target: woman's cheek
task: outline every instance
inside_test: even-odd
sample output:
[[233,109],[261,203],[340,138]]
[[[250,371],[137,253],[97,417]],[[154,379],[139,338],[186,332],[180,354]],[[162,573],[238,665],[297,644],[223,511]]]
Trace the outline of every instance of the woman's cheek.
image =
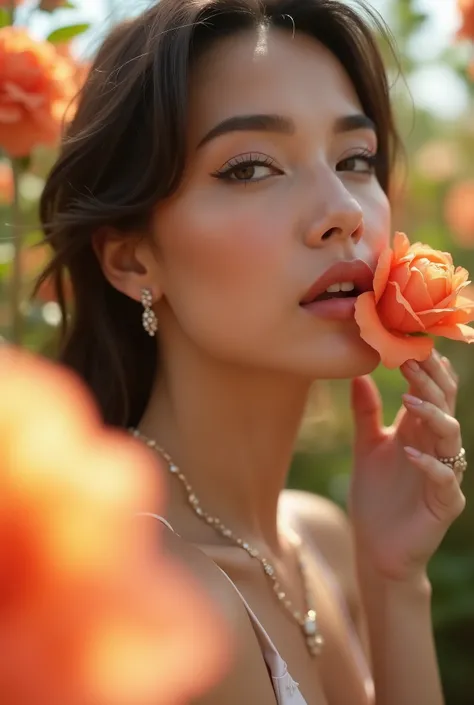
[[[242,287],[248,292],[258,288],[266,277],[275,277],[282,272],[272,271],[278,268],[278,262],[284,258],[278,254],[284,245],[281,241],[283,232],[287,229],[280,219],[258,199],[224,198],[211,200],[197,197],[181,200],[176,210],[163,210],[157,224],[157,232],[161,233],[159,239],[170,294],[180,295],[184,292],[214,296],[218,293],[221,298],[242,296]],[[234,189],[246,190],[245,186],[238,186]]]
[[359,199],[364,213],[365,234],[363,240],[370,248],[374,252],[378,254],[389,245],[391,233],[391,209],[389,201],[386,195],[381,188],[377,185],[376,190],[371,194],[365,196],[364,200]]

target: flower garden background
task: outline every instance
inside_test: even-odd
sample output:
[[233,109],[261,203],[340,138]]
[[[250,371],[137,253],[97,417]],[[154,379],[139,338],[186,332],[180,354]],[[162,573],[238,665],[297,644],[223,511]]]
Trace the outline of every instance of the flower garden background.
[[[38,227],[37,205],[46,174],[54,159],[64,120],[74,111],[74,100],[88,72],[88,53],[84,51],[80,36],[95,29],[99,35],[106,26],[90,27],[73,3],[62,0],[0,0],[0,338],[48,355],[54,348],[54,338],[60,321],[59,310],[47,281],[33,301],[30,296],[35,277],[49,256],[45,248],[38,245],[42,237]],[[452,42],[435,57],[424,58],[411,50],[428,19],[416,0],[388,0],[383,3],[383,14],[394,35],[399,52],[396,60],[384,45],[400,127],[406,151],[404,161],[400,163],[393,182],[394,228],[407,232],[412,241],[421,240],[439,249],[452,251],[455,262],[474,273],[474,0],[458,0],[459,29],[453,31]],[[438,343],[440,350],[451,358],[461,377],[458,415],[463,425],[465,446],[472,463],[464,484],[469,506],[449,534],[430,568],[434,589],[434,622],[447,705],[472,705],[474,686],[474,513],[470,505],[474,487],[474,347],[454,344],[444,339]],[[343,505],[351,459],[351,428],[347,383],[320,386],[315,392],[289,478],[290,485],[325,494]],[[412,76],[435,63],[444,66],[463,91],[465,108],[448,118],[419,106],[415,89],[407,90]],[[399,373],[381,368],[374,373],[386,404],[387,424],[395,416],[404,387]],[[126,2],[108,5],[107,27],[127,13]],[[440,77],[438,92],[450,96]],[[457,0],[431,0],[435,3],[453,5]],[[474,284],[467,289],[474,299]],[[36,413],[43,413],[37,400]],[[38,28],[45,28],[42,39]]]

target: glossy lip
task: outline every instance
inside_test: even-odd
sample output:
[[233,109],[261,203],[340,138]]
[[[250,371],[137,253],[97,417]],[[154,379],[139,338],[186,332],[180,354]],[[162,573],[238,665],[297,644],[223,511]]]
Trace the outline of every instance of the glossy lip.
[[305,311],[316,317],[329,320],[348,321],[353,319],[355,305],[357,300],[357,296],[352,297],[336,298],[331,298],[323,300],[317,300],[302,306]]
[[[359,259],[348,261],[339,261],[329,268],[321,277],[317,279],[306,293],[300,302],[300,306],[305,306],[314,302],[317,297],[324,293],[329,286],[336,283],[345,282],[353,282],[356,290],[358,294],[373,290],[373,283],[374,273],[368,264],[364,261]],[[348,296],[347,298],[357,298]]]

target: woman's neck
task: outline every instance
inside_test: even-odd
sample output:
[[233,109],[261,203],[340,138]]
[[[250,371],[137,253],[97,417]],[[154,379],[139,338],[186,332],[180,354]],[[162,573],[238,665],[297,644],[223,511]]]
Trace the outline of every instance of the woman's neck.
[[[167,451],[187,478],[206,511],[217,517],[243,538],[256,544],[264,543],[278,553],[277,508],[279,495],[284,486],[310,386],[309,380],[276,372],[271,373],[225,365],[194,356],[187,365],[172,363],[165,366],[164,373],[155,385],[148,406],[139,426],[142,433],[153,439]],[[187,503],[184,493],[172,491],[169,498],[171,514],[175,503]]]

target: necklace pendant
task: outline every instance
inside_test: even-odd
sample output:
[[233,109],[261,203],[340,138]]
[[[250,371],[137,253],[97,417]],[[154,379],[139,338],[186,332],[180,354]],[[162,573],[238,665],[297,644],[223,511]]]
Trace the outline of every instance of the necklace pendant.
[[324,641],[321,635],[317,634],[318,635],[306,637],[306,644],[311,656],[315,657],[321,654],[324,645]]
[[306,639],[307,646],[312,656],[320,655],[324,643],[324,641],[319,631],[319,630],[316,618],[316,612],[313,610],[308,610],[304,618],[303,625],[303,629]]

